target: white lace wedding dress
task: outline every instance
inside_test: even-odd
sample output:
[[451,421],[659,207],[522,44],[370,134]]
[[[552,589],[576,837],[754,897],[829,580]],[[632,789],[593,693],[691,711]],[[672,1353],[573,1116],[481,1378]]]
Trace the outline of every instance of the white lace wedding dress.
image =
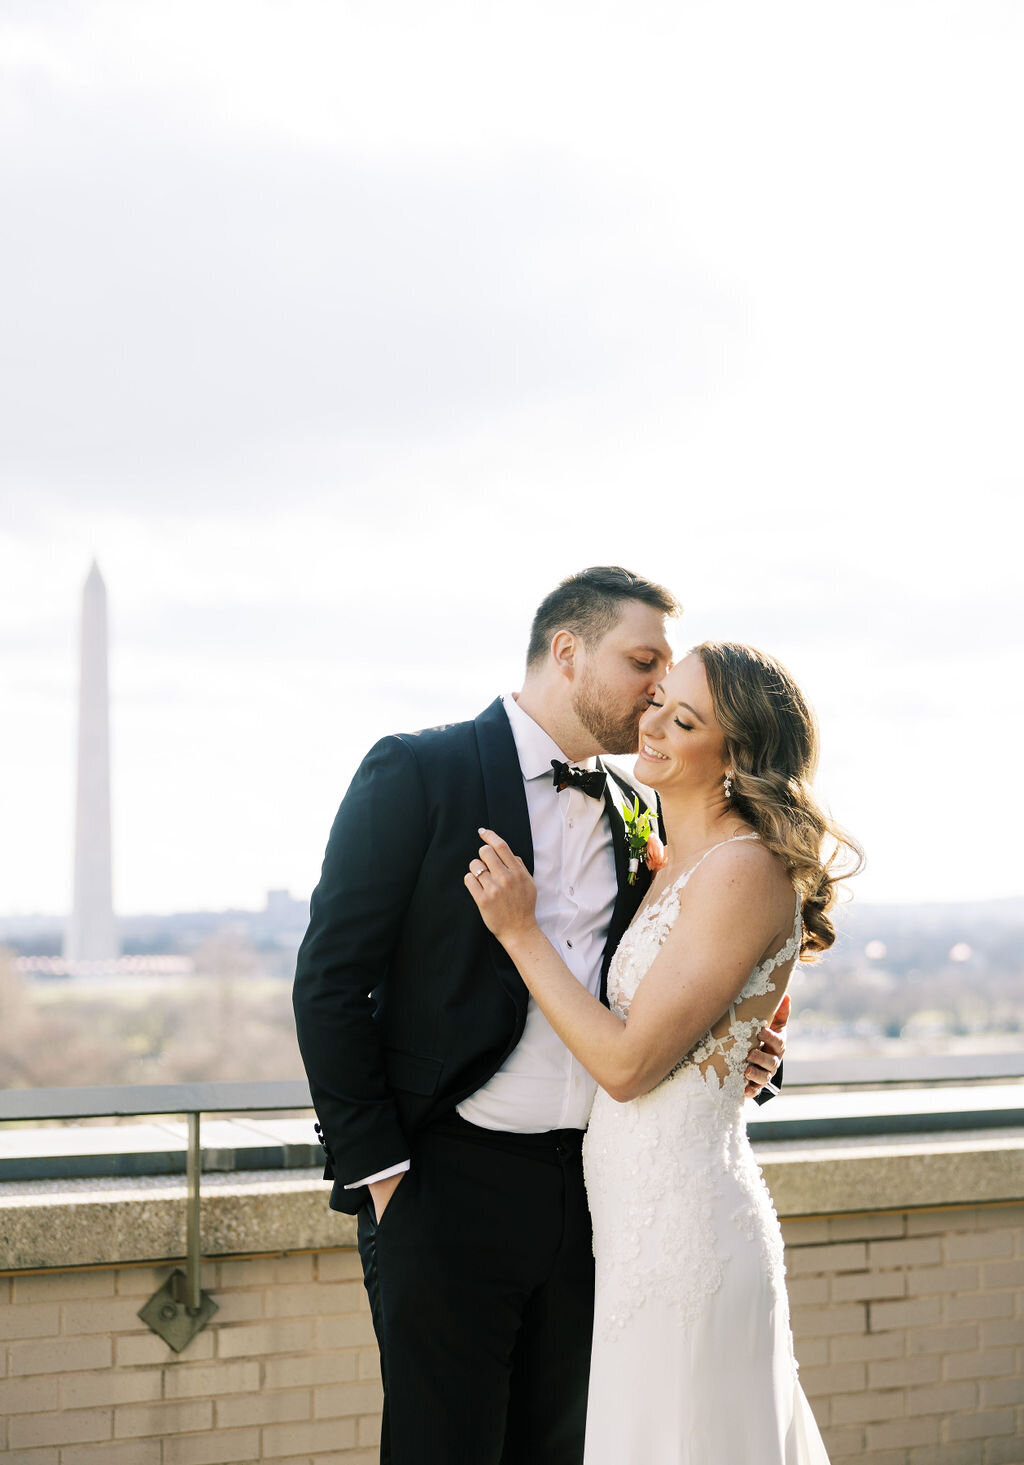
[[[622,1104],[598,1090],[584,1146],[585,1175],[593,1221],[596,1268],[595,1320],[584,1465],[829,1465],[823,1442],[797,1379],[784,1278],[783,1247],[778,1221],[746,1135],[744,1114],[745,1058],[763,1021],[749,1013],[775,986],[772,977],[797,958],[801,937],[799,901],[793,933],[780,950],[756,969],[723,1019],[651,1093]],[[697,864],[636,917],[615,954],[608,977],[612,1010],[623,1017],[679,913],[679,894]]]

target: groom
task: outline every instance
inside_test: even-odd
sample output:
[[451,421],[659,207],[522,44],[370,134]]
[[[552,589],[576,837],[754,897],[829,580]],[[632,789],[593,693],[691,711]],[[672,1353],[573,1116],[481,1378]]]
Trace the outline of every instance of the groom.
[[[473,721],[384,739],[370,750],[353,779],[334,823],[297,966],[294,1002],[299,1041],[327,1155],[333,1209],[358,1214],[359,1247],[381,1358],[385,1394],[382,1465],[578,1465],[582,1457],[593,1301],[593,1258],[580,1152],[595,1084],[553,1033],[505,953],[484,926],[462,882],[485,825],[500,833],[536,876],[539,924],[583,986],[604,997],[609,962],[650,881],[645,869],[631,887],[622,803],[635,792],[623,776],[600,765],[597,753],[636,753],[639,721],[671,659],[664,622],[679,611],[669,591],[616,566],[573,574],[545,598],[535,615],[521,693],[498,699]],[[749,1073],[758,1088],[774,1073],[783,1043],[770,1032]]]

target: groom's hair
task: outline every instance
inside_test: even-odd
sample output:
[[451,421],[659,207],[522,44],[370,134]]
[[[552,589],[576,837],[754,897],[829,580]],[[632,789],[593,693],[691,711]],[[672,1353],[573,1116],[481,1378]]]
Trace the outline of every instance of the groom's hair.
[[670,618],[680,615],[681,608],[675,598],[666,588],[618,566],[599,566],[584,570],[565,579],[543,600],[534,617],[527,654],[527,667],[534,666],[547,656],[554,635],[560,630],[568,630],[579,636],[588,648],[601,640],[620,618],[624,602],[641,601]]

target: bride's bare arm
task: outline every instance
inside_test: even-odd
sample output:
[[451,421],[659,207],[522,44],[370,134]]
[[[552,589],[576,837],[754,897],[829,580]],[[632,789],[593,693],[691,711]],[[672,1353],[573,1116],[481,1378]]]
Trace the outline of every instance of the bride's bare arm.
[[[506,949],[532,995],[559,1036],[604,1089],[622,1103],[651,1090],[725,1012],[780,929],[780,877],[772,857],[760,847],[742,844],[718,851],[713,877],[701,880],[700,900],[692,902],[685,922],[676,922],[635,997],[625,1024],[584,989],[537,926],[535,915],[536,890],[528,871],[499,836],[483,829],[480,858],[472,863],[483,873],[466,875],[465,882],[485,922]],[[792,893],[786,899],[792,913]]]

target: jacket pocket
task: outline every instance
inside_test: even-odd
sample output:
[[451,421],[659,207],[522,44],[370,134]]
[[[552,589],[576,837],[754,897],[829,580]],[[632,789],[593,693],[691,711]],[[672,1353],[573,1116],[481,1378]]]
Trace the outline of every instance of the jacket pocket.
[[384,1057],[385,1069],[389,1085],[394,1089],[430,1097],[436,1092],[443,1067],[443,1060],[429,1056],[416,1054],[396,1049],[386,1049]]

